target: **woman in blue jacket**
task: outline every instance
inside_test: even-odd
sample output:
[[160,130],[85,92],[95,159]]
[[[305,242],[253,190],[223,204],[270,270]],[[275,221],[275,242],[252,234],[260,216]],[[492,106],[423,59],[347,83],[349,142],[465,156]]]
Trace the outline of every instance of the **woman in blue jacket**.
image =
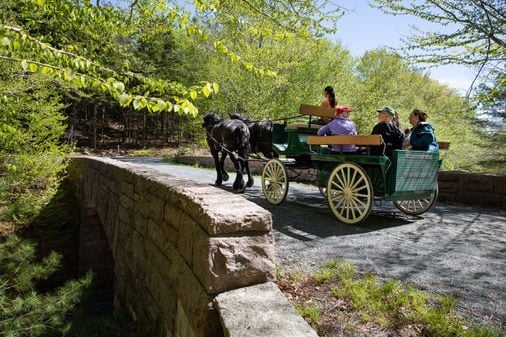
[[432,125],[426,122],[427,118],[427,114],[419,109],[414,109],[409,116],[409,122],[413,127],[406,137],[406,149],[426,151],[438,151],[438,145]]

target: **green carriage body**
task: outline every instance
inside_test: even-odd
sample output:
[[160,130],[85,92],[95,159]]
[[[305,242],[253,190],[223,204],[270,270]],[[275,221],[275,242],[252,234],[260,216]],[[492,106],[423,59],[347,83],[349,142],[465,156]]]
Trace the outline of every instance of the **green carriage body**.
[[[265,166],[262,175],[262,188],[268,201],[277,205],[285,199],[288,188],[288,181],[299,181],[310,182],[320,187],[320,190],[327,189],[327,198],[331,208],[341,221],[349,223],[356,223],[365,219],[369,213],[373,197],[394,202],[395,206],[405,213],[417,215],[423,213],[431,207],[437,197],[437,175],[441,163],[438,152],[395,150],[392,158],[384,156],[370,155],[369,146],[361,146],[362,154],[331,153],[320,137],[315,137],[319,126],[312,125],[311,121],[306,125],[297,125],[275,124],[273,130],[272,147],[277,154],[286,158],[283,163],[276,159],[272,159]],[[351,178],[361,177],[354,186],[370,186],[367,189],[369,197],[361,201],[359,199],[360,204],[367,203],[367,211],[359,216],[351,215],[348,210],[342,214],[337,214],[336,207],[343,208],[349,207],[344,205],[333,206],[332,201],[347,193],[344,188],[340,187],[332,193],[328,191],[332,188],[337,175],[342,173],[341,167],[345,170],[352,171]],[[315,173],[311,175],[303,174],[297,172],[294,176],[289,173],[298,169],[307,169]],[[270,191],[268,186],[279,185],[276,189],[281,190],[278,196],[276,191]],[[267,175],[270,185],[265,185],[263,175]],[[320,143],[314,143],[314,138],[319,138]],[[314,111],[318,111],[318,107],[311,107]]]

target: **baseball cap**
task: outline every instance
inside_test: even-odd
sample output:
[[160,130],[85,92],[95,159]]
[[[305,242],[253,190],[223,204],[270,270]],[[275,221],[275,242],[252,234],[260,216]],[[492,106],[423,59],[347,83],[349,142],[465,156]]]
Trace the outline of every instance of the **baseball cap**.
[[342,113],[346,112],[350,112],[352,111],[352,107],[340,105],[335,107],[335,112],[336,116],[340,115]]
[[388,114],[393,117],[395,116],[395,112],[393,108],[386,106],[386,107],[379,109],[375,110],[378,112],[384,112]]

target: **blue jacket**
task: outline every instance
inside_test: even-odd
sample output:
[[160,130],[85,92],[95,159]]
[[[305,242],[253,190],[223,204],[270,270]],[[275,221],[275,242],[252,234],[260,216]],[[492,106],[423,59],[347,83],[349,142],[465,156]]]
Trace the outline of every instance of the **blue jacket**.
[[420,122],[411,130],[410,139],[409,140],[413,150],[430,151],[438,151],[438,145],[432,125],[425,122]]

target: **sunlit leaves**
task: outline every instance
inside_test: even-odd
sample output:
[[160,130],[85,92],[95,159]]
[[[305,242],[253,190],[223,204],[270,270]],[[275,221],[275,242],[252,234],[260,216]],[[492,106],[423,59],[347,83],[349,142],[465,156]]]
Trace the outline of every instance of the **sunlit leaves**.
[[[151,112],[167,111],[176,110],[194,116],[198,114],[198,109],[189,101],[197,99],[201,96],[207,98],[220,89],[216,83],[205,83],[201,86],[195,86],[188,88],[177,82],[169,82],[159,79],[146,77],[130,72],[118,73],[97,63],[79,56],[54,48],[22,32],[19,28],[3,26],[3,34],[10,34],[9,37],[4,36],[1,41],[5,41],[0,48],[0,56],[4,59],[19,62],[23,71],[32,73],[39,72],[70,82],[80,88],[107,93],[123,107],[131,106],[136,110],[147,109]],[[34,59],[19,59],[13,56],[12,50],[16,42],[25,54],[33,56]],[[141,83],[139,87],[133,88],[137,91],[142,90],[144,94],[140,95],[129,92],[128,82],[131,78]],[[40,59],[49,59],[52,63],[45,63],[35,60]],[[150,97],[150,92],[157,93],[161,97]]]

